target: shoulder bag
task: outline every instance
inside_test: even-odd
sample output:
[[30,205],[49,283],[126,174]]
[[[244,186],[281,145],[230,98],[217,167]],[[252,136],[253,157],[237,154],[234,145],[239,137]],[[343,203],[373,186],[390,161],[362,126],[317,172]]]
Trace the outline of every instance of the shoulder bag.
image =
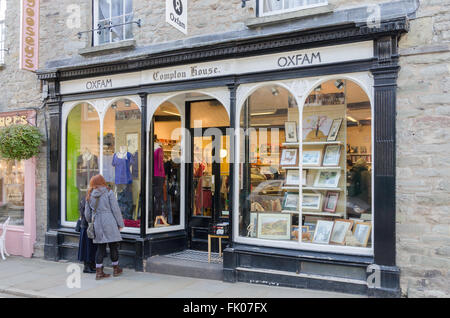
[[91,218],[91,222],[88,223],[87,234],[88,238],[91,239],[95,239],[95,231],[94,226],[95,218],[99,202],[100,197],[97,197],[96,204],[95,202],[95,207],[92,214]]

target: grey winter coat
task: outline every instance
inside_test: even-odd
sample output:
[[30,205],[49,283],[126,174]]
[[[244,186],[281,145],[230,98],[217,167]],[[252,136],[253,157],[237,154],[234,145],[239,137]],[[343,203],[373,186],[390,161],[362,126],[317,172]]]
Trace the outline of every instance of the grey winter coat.
[[108,243],[121,241],[122,239],[119,229],[119,227],[124,227],[124,221],[116,198],[114,192],[105,187],[101,187],[92,191],[89,202],[86,202],[85,211],[86,221],[91,222],[91,218],[94,210],[97,198],[99,198],[98,206],[94,221],[95,237],[93,241],[96,244]]

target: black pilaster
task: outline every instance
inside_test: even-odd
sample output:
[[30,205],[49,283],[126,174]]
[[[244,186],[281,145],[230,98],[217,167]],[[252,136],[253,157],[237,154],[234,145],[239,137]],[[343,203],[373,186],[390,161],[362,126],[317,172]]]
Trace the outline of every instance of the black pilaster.
[[[232,247],[234,242],[233,239],[233,231],[234,209],[234,203],[239,199],[235,197],[234,184],[235,177],[236,143],[237,132],[239,128],[237,125],[236,114],[236,99],[238,84],[229,84],[228,88],[230,92],[230,126],[232,133],[230,136],[230,149],[232,161],[229,168],[230,173],[229,178],[231,184],[229,188],[229,197],[231,200],[229,203],[229,242],[228,246]],[[238,195],[239,191],[235,194]]]
[[140,185],[140,198],[139,196],[141,210],[140,221],[141,236],[143,239],[146,235],[147,224],[146,220],[147,212],[146,198],[147,188],[147,148],[148,143],[147,138],[147,93],[140,93],[139,95],[141,99],[141,149],[140,156],[141,160]]
[[374,149],[374,194],[374,262],[380,269],[379,282],[375,281],[370,294],[384,296],[388,295],[395,296],[400,296],[399,279],[399,270],[396,266],[396,233],[395,229],[396,217],[396,206],[395,202],[396,194],[395,188],[396,164],[396,102],[397,76],[399,70],[397,48],[397,41],[395,37],[388,36],[375,40],[375,54],[378,60],[371,71],[374,77]]

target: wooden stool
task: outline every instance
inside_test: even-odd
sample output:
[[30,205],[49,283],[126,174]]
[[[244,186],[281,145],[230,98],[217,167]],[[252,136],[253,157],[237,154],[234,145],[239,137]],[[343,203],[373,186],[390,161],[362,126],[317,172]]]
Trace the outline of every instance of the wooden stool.
[[229,237],[230,236],[220,235],[214,235],[208,234],[208,263],[210,263],[211,255],[211,239],[214,238],[218,238],[219,240],[219,254],[221,258],[222,256],[222,246],[221,242],[222,238],[224,238],[228,239]]

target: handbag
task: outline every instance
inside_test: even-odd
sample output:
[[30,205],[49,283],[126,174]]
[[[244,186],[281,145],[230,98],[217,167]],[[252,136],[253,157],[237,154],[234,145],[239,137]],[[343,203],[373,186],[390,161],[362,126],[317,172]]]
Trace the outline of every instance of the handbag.
[[78,219],[76,224],[75,229],[76,232],[80,232],[81,230],[81,219]]
[[97,197],[94,210],[91,218],[91,222],[88,223],[87,234],[88,238],[91,239],[95,239],[95,231],[94,227],[95,217],[99,202],[100,197]]

